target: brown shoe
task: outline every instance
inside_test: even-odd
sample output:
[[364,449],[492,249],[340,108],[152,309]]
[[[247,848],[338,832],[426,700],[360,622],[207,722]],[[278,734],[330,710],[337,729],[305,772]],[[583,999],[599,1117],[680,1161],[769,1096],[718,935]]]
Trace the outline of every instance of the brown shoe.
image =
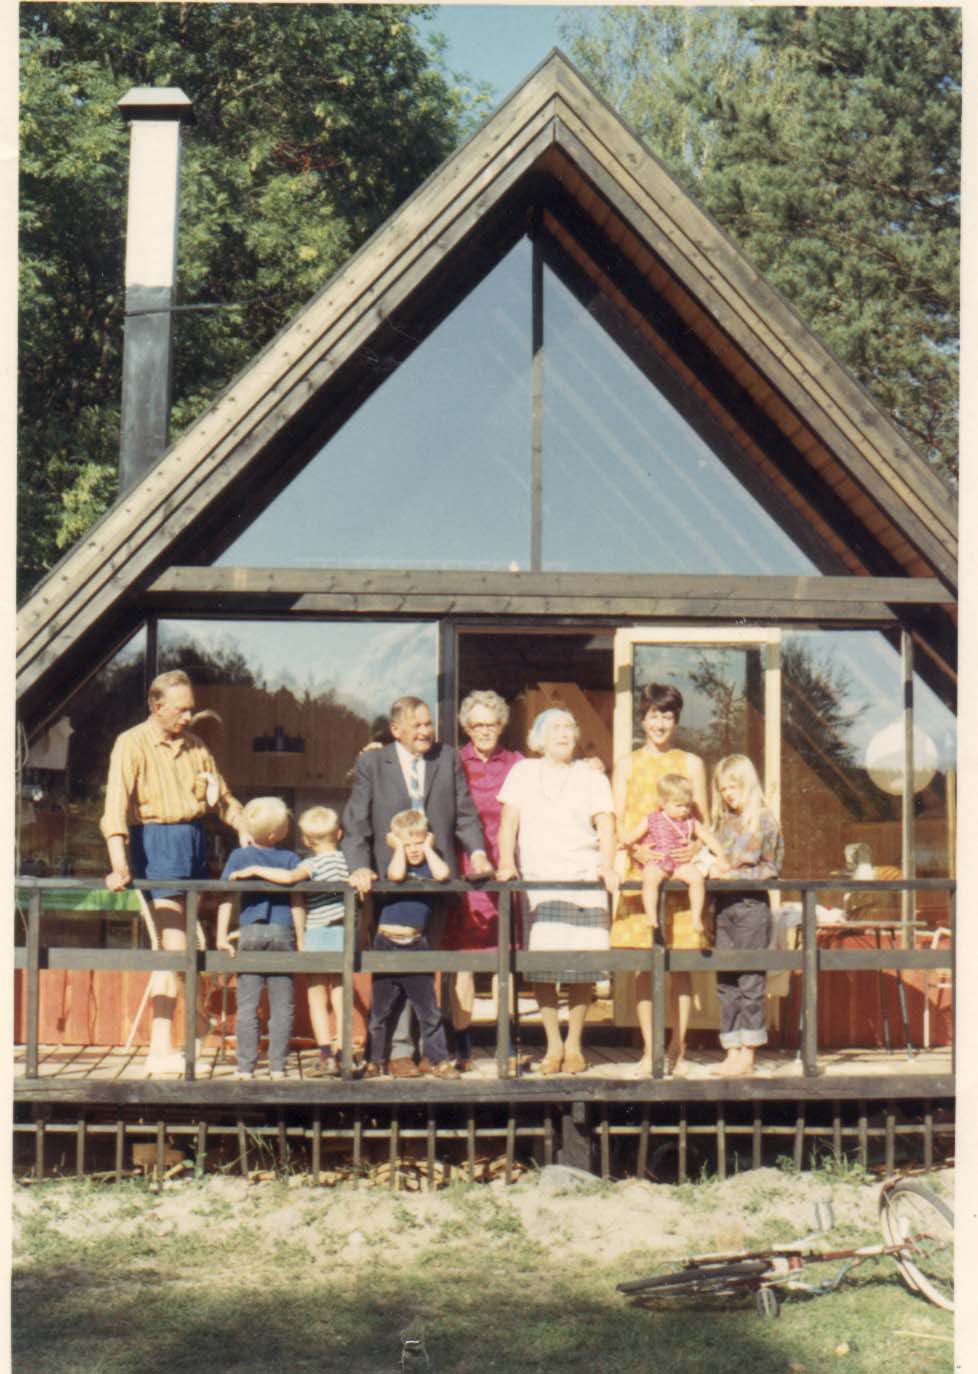
[[423,1076],[422,1070],[410,1058],[405,1057],[389,1060],[388,1070],[391,1076],[397,1078],[413,1078]]
[[422,1056],[417,1066],[420,1073],[425,1076],[429,1076],[433,1074],[435,1066],[431,1062],[426,1056]]
[[456,1080],[461,1078],[461,1074],[454,1066],[451,1060],[445,1060],[435,1066],[431,1067],[429,1076],[440,1079]]
[[331,1054],[320,1054],[317,1059],[304,1073],[307,1078],[335,1077],[340,1075],[341,1071],[340,1061]]
[[363,1068],[362,1076],[364,1079],[380,1077],[384,1075],[384,1066],[380,1063],[373,1061],[369,1061]]

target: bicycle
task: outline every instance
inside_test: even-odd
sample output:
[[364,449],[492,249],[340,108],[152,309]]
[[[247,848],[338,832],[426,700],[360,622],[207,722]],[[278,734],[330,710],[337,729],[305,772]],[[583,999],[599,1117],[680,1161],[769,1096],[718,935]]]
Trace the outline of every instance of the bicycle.
[[[655,1301],[705,1296],[728,1297],[752,1291],[759,1315],[776,1317],[781,1309],[777,1289],[818,1295],[833,1291],[856,1265],[887,1255],[895,1261],[908,1287],[942,1309],[953,1311],[953,1214],[949,1206],[927,1187],[911,1179],[901,1178],[884,1182],[878,1199],[883,1244],[837,1249],[822,1248],[814,1243],[834,1226],[831,1203],[815,1204],[815,1230],[797,1240],[762,1250],[708,1254],[684,1259],[672,1272],[618,1283],[617,1290],[642,1305]],[[820,1283],[807,1282],[801,1277],[806,1265],[842,1262],[836,1275]]]

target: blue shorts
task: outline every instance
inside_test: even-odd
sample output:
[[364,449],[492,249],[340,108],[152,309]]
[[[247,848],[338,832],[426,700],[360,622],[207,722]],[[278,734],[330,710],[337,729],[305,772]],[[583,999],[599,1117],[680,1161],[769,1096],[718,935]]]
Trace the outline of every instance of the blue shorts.
[[[203,825],[198,821],[184,823],[148,823],[130,828],[130,858],[133,876],[137,878],[170,878],[205,879],[209,877],[206,859],[206,843]],[[179,892],[172,889],[154,887],[148,892],[152,899],[181,896]]]
[[344,926],[342,922],[306,929],[304,952],[335,952],[342,951],[344,947]]

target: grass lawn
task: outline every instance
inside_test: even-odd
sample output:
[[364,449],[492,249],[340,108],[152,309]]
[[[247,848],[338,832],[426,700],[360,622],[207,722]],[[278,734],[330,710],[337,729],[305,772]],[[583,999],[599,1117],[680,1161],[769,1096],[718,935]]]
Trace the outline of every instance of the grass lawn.
[[[400,1370],[401,1332],[422,1333],[433,1372],[471,1374],[475,1371],[646,1374],[651,1368],[711,1374],[890,1373],[901,1365],[926,1374],[953,1369],[952,1317],[909,1293],[889,1259],[864,1264],[837,1292],[818,1298],[786,1296],[778,1320],[758,1318],[751,1304],[706,1302],[654,1311],[629,1305],[613,1290],[617,1281],[665,1266],[662,1247],[613,1255],[596,1239],[591,1252],[569,1200],[556,1195],[531,1214],[529,1193],[459,1185],[425,1198],[305,1189],[271,1185],[229,1197],[193,1183],[164,1212],[160,1198],[141,1185],[51,1184],[35,1187],[19,1210],[13,1293],[13,1370],[118,1374],[130,1371],[348,1371],[353,1374]],[[661,1195],[695,1218],[699,1250],[724,1242],[731,1204],[722,1184],[698,1192],[689,1185],[650,1193],[651,1207]],[[619,1211],[637,1204],[619,1185],[598,1186],[589,1200],[604,1226],[614,1228]],[[759,1242],[770,1227],[761,1199],[747,1214],[748,1243]],[[834,1233],[840,1244],[879,1238],[872,1226],[848,1223]],[[405,1367],[424,1370],[423,1358]],[[538,1219],[553,1220],[545,1234]]]

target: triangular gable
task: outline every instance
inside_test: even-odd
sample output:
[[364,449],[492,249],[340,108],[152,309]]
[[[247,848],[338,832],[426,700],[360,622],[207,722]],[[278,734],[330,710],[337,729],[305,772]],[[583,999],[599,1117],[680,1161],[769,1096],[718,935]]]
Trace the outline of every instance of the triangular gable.
[[730,242],[558,51],[554,52],[472,137],[444,163],[229,386],[133,490],[126,494],[39,585],[18,617],[18,693],[34,695],[61,660],[106,626],[122,624],[125,610],[168,564],[194,561],[193,533],[214,520],[235,489],[273,473],[287,451],[308,459],[316,446],[303,431],[304,420],[396,313],[440,281],[460,250],[505,208],[544,174],[558,177],[565,192],[612,208],[636,258],[652,258],[695,328],[706,322],[723,336],[723,348],[752,363],[755,391],[777,392],[778,404],[804,427],[832,488],[857,493],[896,570],[911,576],[938,576],[951,586],[955,576],[955,510],[949,491],[882,412]]

